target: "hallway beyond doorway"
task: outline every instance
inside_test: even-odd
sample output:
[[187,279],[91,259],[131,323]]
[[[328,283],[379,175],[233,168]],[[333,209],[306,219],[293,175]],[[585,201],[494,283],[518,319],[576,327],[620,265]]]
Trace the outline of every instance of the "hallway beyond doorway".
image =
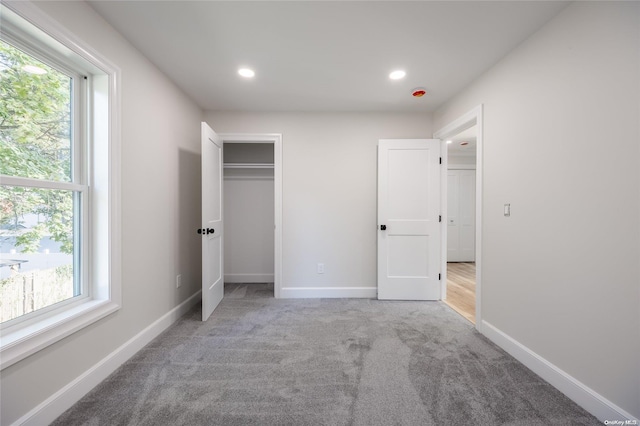
[[474,262],[451,262],[447,264],[447,298],[445,301],[450,307],[472,323],[475,323],[475,308],[476,302],[475,298],[476,278],[476,266]]

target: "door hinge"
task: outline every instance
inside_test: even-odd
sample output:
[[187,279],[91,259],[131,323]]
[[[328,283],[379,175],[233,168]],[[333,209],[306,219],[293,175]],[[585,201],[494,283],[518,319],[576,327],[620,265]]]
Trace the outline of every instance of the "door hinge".
[[442,157],[439,157],[439,164],[442,164]]
[[439,215],[439,222],[442,222],[442,217],[443,216]]
[[439,282],[441,279],[441,273],[439,273]]

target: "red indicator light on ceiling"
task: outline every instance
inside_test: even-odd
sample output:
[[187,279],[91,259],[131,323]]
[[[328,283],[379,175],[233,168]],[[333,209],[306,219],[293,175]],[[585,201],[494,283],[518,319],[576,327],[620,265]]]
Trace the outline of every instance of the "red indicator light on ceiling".
[[426,93],[426,89],[422,88],[417,88],[412,91],[412,96],[415,97],[419,98],[425,95]]

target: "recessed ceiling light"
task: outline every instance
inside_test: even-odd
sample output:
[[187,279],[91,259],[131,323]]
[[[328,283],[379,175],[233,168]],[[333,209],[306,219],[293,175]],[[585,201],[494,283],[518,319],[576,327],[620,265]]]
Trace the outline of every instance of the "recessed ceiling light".
[[238,74],[243,77],[247,78],[251,78],[255,76],[255,72],[253,70],[246,68],[242,68],[238,70]]
[[447,144],[451,144],[452,142],[452,140],[447,140],[446,142]]
[[394,71],[389,74],[389,78],[393,80],[396,80],[404,78],[406,76],[406,72],[402,70],[398,70]]
[[47,73],[48,72],[44,69],[40,67],[33,65],[23,65],[22,70],[28,73],[39,75],[42,75]]

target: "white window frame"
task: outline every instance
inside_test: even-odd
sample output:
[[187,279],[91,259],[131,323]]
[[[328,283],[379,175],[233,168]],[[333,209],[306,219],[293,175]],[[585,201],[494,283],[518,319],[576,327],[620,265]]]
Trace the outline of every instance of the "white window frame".
[[81,110],[79,116],[72,112],[77,124],[73,130],[75,138],[82,137],[81,149],[74,149],[73,158],[75,173],[81,173],[70,182],[53,182],[3,176],[1,184],[73,190],[82,193],[81,248],[82,295],[7,322],[0,328],[0,370],[11,365],[118,310],[121,305],[121,254],[120,179],[120,70],[31,3],[23,2],[3,2],[0,6],[0,30],[9,42],[46,62],[61,63],[57,58],[64,57],[62,64],[65,72],[74,71],[74,104]]
[[0,330],[16,329],[38,321],[38,317],[55,310],[65,309],[70,305],[79,304],[92,295],[89,284],[89,268],[84,259],[89,259],[90,236],[88,214],[90,210],[90,193],[88,183],[89,174],[88,159],[88,124],[90,99],[88,93],[93,79],[79,72],[73,64],[68,64],[64,57],[60,57],[54,52],[45,52],[38,48],[40,43],[6,22],[0,30],[0,39],[72,79],[71,93],[72,99],[71,108],[72,132],[71,143],[72,163],[70,181],[54,181],[22,177],[0,175],[2,185],[26,188],[33,188],[68,191],[80,194],[80,206],[74,201],[74,277],[74,287],[77,280],[81,288],[81,294],[57,303],[20,316],[0,324]]

